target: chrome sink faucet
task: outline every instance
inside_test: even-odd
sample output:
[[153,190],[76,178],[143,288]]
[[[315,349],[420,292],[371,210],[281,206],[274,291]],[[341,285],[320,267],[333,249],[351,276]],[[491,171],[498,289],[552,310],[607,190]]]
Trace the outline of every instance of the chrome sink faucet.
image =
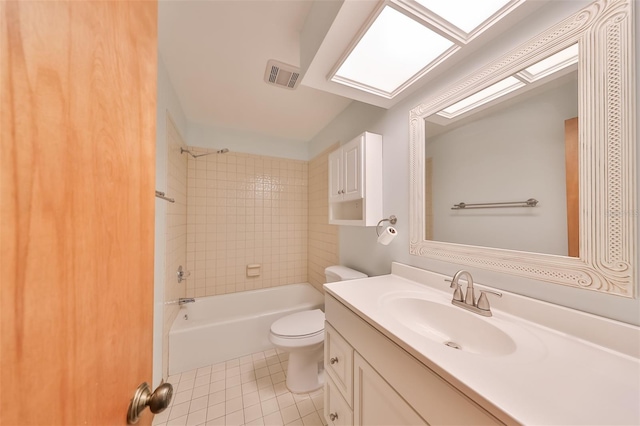
[[[502,293],[484,289],[480,290],[480,295],[476,302],[473,284],[473,279],[469,271],[464,270],[460,270],[452,277],[450,287],[454,289],[452,304],[483,316],[492,316],[489,302],[485,293],[490,293],[502,298]],[[466,276],[467,282],[466,295],[463,296],[459,281],[462,276]]]

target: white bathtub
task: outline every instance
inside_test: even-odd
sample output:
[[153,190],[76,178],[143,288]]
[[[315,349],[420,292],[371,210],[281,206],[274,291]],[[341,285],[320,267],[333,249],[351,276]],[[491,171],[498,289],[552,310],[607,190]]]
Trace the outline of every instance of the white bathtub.
[[324,296],[310,284],[303,283],[215,296],[197,298],[195,302],[183,305],[169,331],[169,375],[176,374],[261,351],[274,347],[268,339],[271,324],[277,319],[291,313],[324,307]]

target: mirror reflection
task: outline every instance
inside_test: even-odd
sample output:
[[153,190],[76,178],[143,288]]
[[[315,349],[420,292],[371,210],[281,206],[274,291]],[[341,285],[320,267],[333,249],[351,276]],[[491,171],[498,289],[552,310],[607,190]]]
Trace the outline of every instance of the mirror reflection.
[[[442,110],[425,119],[425,239],[435,241],[567,256],[579,257],[577,123],[578,107],[577,44]],[[530,198],[538,201],[527,203]]]

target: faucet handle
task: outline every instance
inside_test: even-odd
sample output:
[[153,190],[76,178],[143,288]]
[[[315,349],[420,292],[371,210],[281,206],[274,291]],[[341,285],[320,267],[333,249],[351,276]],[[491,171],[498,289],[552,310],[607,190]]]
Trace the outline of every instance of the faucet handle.
[[445,279],[446,282],[450,282],[450,288],[454,288],[453,300],[461,302],[464,302],[464,299],[462,291],[460,286],[458,282],[450,279]]
[[480,293],[481,293],[478,299],[477,306],[478,309],[485,311],[490,311],[490,306],[486,293],[489,293],[495,295],[499,297],[502,297],[502,293],[490,290],[482,290],[481,288]]

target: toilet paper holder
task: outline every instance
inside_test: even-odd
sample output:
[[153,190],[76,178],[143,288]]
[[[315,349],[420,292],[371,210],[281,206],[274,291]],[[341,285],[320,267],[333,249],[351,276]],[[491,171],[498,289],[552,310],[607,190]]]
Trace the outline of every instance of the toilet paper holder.
[[376,232],[379,237],[380,235],[380,228],[382,223],[386,221],[390,222],[391,225],[395,225],[397,222],[397,217],[394,215],[392,215],[388,218],[381,219],[377,224],[376,227]]

